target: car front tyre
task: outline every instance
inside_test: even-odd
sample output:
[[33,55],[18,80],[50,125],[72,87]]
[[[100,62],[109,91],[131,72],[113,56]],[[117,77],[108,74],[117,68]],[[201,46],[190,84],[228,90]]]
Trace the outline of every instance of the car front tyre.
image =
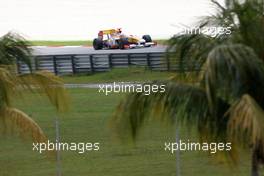
[[144,39],[146,43],[151,42],[152,42],[152,37],[151,39],[150,35],[143,35],[142,39]]

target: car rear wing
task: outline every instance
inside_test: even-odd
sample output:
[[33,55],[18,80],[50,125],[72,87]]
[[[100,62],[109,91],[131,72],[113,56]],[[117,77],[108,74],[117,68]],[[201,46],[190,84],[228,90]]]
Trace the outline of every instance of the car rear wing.
[[116,33],[119,32],[115,29],[111,29],[107,30],[103,30],[99,31],[98,35],[101,34],[99,35],[110,34]]
[[113,29],[103,30],[99,31],[98,36],[100,37],[106,34],[107,35],[108,34],[121,33],[121,29],[119,28],[117,29]]

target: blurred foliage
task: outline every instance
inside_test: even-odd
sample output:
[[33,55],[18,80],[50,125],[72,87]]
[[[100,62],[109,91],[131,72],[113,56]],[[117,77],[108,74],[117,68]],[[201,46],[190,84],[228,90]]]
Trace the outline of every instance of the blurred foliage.
[[[216,1],[212,0],[216,13],[200,19],[197,26],[201,30],[212,27],[230,28],[231,33],[218,34],[214,36],[209,33],[200,33],[193,31],[190,33],[183,33],[176,35],[169,40],[169,46],[167,51],[171,56],[171,60],[177,60],[182,69],[180,69],[182,76],[171,78],[170,81],[154,82],[152,84],[166,84],[166,93],[153,93],[149,96],[139,93],[133,93],[129,95],[119,104],[111,122],[114,130],[122,139],[126,139],[130,136],[135,141],[139,130],[146,122],[155,119],[166,122],[187,125],[197,130],[201,140],[209,142],[212,141],[232,142],[233,146],[232,151],[223,153],[227,160],[237,164],[239,157],[238,148],[245,148],[252,151],[252,175],[257,176],[259,164],[263,164],[264,158],[264,130],[263,126],[264,114],[264,49],[264,0],[247,0],[243,1],[235,0],[227,0],[222,5]],[[184,66],[188,63],[194,63],[200,67],[199,71],[193,70],[185,71]]]

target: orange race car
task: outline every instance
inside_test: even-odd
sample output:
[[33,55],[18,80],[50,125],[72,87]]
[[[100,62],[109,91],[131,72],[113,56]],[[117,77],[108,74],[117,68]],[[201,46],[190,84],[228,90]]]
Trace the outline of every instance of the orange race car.
[[98,36],[98,37],[93,40],[93,46],[95,50],[106,49],[126,49],[131,48],[148,47],[156,45],[156,42],[153,42],[150,36],[151,35],[143,35],[142,39],[132,35],[126,35],[122,34],[122,32],[120,28],[116,29],[103,30],[99,31]]

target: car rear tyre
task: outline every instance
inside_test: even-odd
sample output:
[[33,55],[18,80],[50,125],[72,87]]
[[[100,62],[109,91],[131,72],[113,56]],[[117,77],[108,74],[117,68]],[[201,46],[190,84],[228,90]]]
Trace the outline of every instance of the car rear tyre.
[[151,35],[143,35],[143,37],[142,37],[145,41],[146,42],[152,42],[152,40],[150,36]]
[[103,41],[100,39],[96,38],[95,40],[94,38],[93,45],[93,46],[95,50],[99,50],[103,48]]
[[119,49],[125,49],[125,46],[128,45],[129,45],[128,39],[126,38],[121,38],[119,41]]

